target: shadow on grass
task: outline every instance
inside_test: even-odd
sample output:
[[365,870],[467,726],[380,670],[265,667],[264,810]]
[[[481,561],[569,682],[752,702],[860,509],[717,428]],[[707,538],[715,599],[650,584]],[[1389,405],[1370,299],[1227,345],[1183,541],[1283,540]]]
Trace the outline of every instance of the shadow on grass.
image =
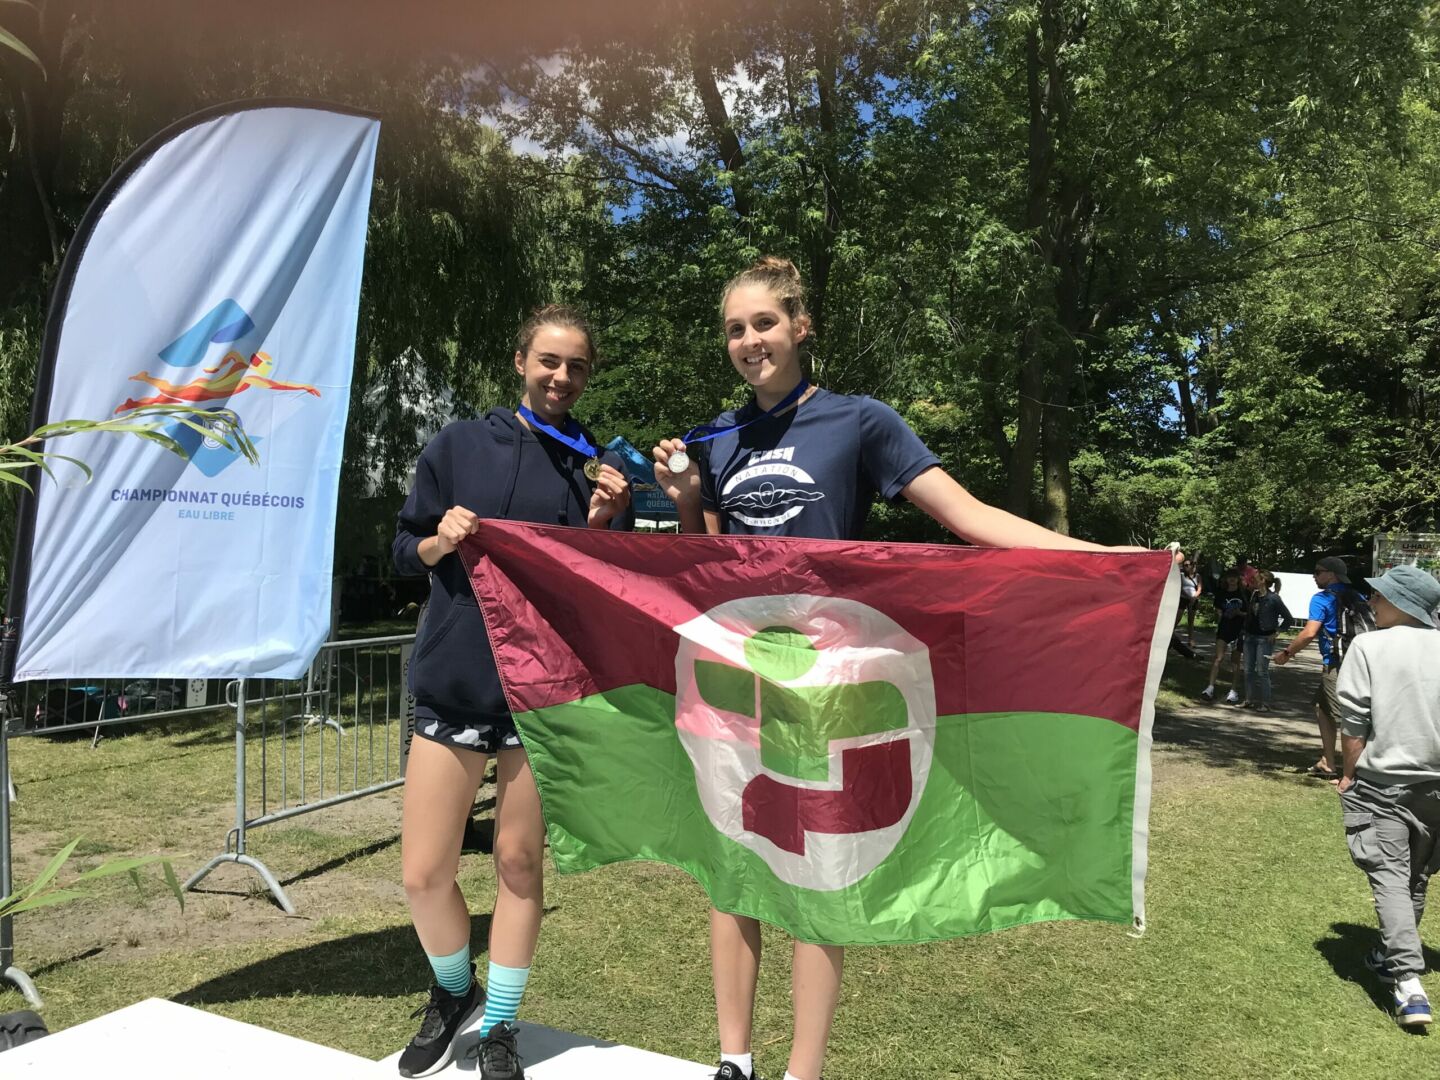
[[[1314,946],[1341,980],[1356,983],[1364,989],[1377,1009],[1389,1017],[1393,1012],[1391,993],[1388,985],[1381,983],[1365,964],[1364,957],[1370,950],[1381,948],[1382,940],[1377,928],[1338,922],[1330,926],[1331,935],[1317,940]],[[1440,954],[1428,947],[1422,949],[1426,970],[1440,970]],[[1405,1028],[1412,1033],[1424,1033],[1421,1029]]]
[[194,731],[188,737],[176,740],[173,744],[180,747],[208,747],[223,744],[234,744],[236,738],[233,716],[224,725],[212,724],[203,729]]
[[399,833],[377,840],[320,864],[306,869],[280,881],[282,886],[287,886],[310,879],[345,866],[352,862],[387,849],[399,841]]
[[48,962],[27,972],[32,979],[40,979],[68,965],[88,959],[103,953],[104,949],[98,946],[94,946],[70,956]]
[[[322,996],[406,997],[425,992],[433,977],[413,928],[406,924],[306,946],[272,956],[204,982],[171,998],[181,1004],[215,1004],[239,1002],[259,998],[285,998],[297,995]],[[471,917],[471,941],[482,950],[488,940],[491,916],[487,913]]]
[[1315,762],[1318,750],[1278,739],[1275,731],[1268,727],[1246,728],[1243,723],[1244,714],[1237,711],[1237,723],[1218,724],[1207,716],[1170,713],[1157,716],[1154,733],[1157,742],[1173,745],[1204,758],[1207,764],[1230,768],[1247,768],[1267,772],[1305,773]]
[[[408,998],[423,994],[434,978],[412,926],[400,925],[309,945],[269,957],[174,994],[170,999],[180,1004],[207,1005],[248,1001],[258,998],[287,998],[295,996],[346,996]],[[492,915],[486,913],[471,916],[471,941],[483,972]],[[552,905],[543,910],[548,915],[559,909]]]
[[[1320,676],[1317,657],[1312,649],[1303,659],[1282,669],[1271,665],[1272,700],[1269,712],[1258,713],[1223,701],[1232,684],[1227,661],[1217,682],[1216,701],[1203,701],[1199,695],[1206,685],[1214,641],[1196,644],[1202,654],[1197,661],[1186,661],[1172,655],[1167,661],[1154,731],[1157,744],[1166,744],[1206,765],[1235,771],[1252,770],[1278,780],[1282,774],[1307,774],[1318,758],[1320,749],[1313,700]],[[1243,680],[1238,691],[1244,695]]]
[[[73,768],[58,769],[52,772],[26,777],[24,783],[35,784],[68,780],[78,777],[88,777],[107,772],[134,769],[138,763],[134,761],[103,762],[95,755],[104,751],[91,752],[87,747],[83,752],[85,756],[67,760],[66,764],[73,764]],[[176,761],[201,755],[202,751],[198,749],[190,749],[181,752],[160,754],[146,757],[144,764],[148,766]]]

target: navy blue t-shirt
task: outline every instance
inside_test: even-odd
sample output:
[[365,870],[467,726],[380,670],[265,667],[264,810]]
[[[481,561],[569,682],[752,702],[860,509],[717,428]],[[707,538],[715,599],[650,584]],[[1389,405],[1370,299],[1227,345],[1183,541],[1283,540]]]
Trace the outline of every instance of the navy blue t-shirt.
[[[876,495],[892,501],[911,480],[940,461],[891,407],[870,397],[841,395],[818,389],[796,408],[776,417],[767,417],[698,446],[704,508],[720,515],[723,533],[858,540]],[[760,412],[753,401],[740,410],[719,415],[712,426],[749,422]]]

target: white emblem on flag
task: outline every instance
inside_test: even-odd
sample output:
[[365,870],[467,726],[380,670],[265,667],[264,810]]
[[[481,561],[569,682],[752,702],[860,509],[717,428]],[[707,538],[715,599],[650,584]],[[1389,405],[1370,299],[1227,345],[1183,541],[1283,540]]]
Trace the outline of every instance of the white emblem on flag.
[[820,891],[838,890],[859,881],[883,862],[903,836],[921,798],[932,762],[936,711],[933,677],[927,647],[886,615],[857,601],[831,596],[785,595],[745,598],[727,602],[678,627],[676,729],[695,770],[701,803],[715,828],[761,856],[777,877],[789,884]]

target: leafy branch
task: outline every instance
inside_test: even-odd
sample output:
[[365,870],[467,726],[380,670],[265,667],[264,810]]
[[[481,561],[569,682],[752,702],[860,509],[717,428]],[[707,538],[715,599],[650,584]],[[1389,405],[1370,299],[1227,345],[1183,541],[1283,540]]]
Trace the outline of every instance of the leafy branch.
[[77,837],[57,853],[41,873],[25,888],[0,899],[0,918],[6,918],[22,912],[82,899],[87,895],[83,886],[101,879],[124,873],[129,874],[138,891],[141,887],[138,870],[152,864],[159,864],[165,881],[184,912],[184,896],[170,861],[159,855],[125,857],[111,860],[81,873],[61,887],[57,881],[58,874],[73,854],[80,841]]
[[99,421],[68,419],[44,425],[20,441],[0,446],[0,481],[32,490],[30,483],[19,473],[36,466],[54,480],[51,462],[64,462],[84,472],[87,482],[93,477],[92,469],[75,457],[33,448],[45,441],[78,434],[100,432],[127,433],[157,444],[182,457],[190,456],[184,446],[163,429],[173,421],[223,445],[255,464],[259,461],[256,448],[244,430],[239,415],[228,409],[208,410],[181,404],[154,404],[135,409],[126,415]]

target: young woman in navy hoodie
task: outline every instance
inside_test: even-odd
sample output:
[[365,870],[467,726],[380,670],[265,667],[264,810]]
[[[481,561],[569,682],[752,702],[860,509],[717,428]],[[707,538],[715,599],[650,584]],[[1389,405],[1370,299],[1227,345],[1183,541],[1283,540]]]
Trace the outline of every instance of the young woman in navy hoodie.
[[[520,329],[514,363],[525,384],[519,409],[492,409],[483,419],[449,424],[426,446],[417,464],[414,487],[398,519],[393,555],[400,573],[431,575],[431,598],[412,658],[410,678],[415,701],[415,735],[408,758],[402,829],[403,878],[415,928],[436,976],[428,1002],[414,1013],[422,1025],[398,1062],[401,1076],[424,1077],[444,1067],[453,1057],[455,1039],[484,1008],[479,1062],[482,1080],[516,1080],[523,1075],[517,1058],[513,1023],[537,941],[542,911],[542,860],[545,832],[536,786],[502,692],[483,621],[456,548],[484,517],[596,528],[633,528],[629,489],[616,454],[605,453],[594,481],[585,472],[596,443],[569,414],[593,369],[595,354],[589,329],[577,311],[554,304],[537,312]],[[470,960],[470,915],[456,879],[464,827],[490,755],[498,760],[494,848],[497,894],[490,931],[488,999]]]

